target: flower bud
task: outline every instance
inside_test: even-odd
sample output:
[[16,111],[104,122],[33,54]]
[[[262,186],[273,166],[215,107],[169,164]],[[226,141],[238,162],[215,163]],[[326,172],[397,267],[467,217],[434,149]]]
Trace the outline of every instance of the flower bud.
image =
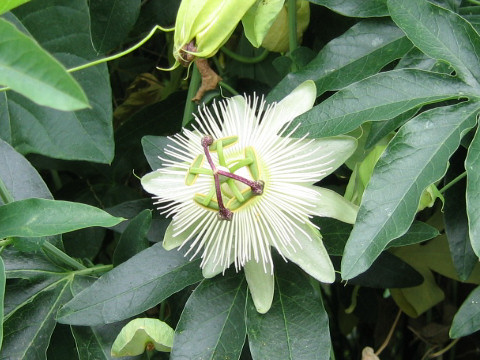
[[175,26],[173,54],[176,60],[175,67],[181,64],[187,67],[195,57],[206,58],[213,56],[228,39],[245,13],[255,2],[255,0],[182,0],[177,15]]
[[[269,30],[262,42],[262,47],[275,52],[285,52],[289,50],[288,27],[288,18],[287,7],[284,5]],[[300,42],[309,23],[310,17],[310,13],[309,2],[305,0],[297,0],[296,3],[297,29],[297,40]]]

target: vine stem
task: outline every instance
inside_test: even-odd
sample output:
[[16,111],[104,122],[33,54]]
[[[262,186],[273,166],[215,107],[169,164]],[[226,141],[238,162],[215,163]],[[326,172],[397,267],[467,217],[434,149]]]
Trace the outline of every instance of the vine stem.
[[55,257],[60,260],[64,263],[76,269],[77,270],[88,270],[87,267],[77,261],[47,241],[45,241],[42,245],[42,249],[46,252],[51,254]]
[[442,194],[457,183],[458,182],[467,176],[467,175],[466,171],[459,175],[447,184],[441,189],[438,191]]
[[8,238],[6,239],[0,240],[0,247],[5,247],[12,244],[13,243],[13,239],[12,238]]
[[238,54],[225,47],[223,47],[219,50],[223,53],[229,57],[239,62],[245,63],[248,64],[253,64],[258,63],[262,61],[268,56],[269,52],[266,48],[262,53],[257,56],[253,57],[248,57],[241,55]]
[[13,202],[14,200],[13,196],[11,195],[2,179],[0,177],[0,197],[4,204],[7,204]]
[[101,273],[106,272],[112,269],[113,267],[114,266],[110,264],[108,265],[101,265],[83,269],[75,271],[74,274],[77,275],[87,275]]
[[296,10],[296,0],[288,0],[287,5],[288,14],[289,46],[289,50],[291,54],[298,46],[297,41],[297,33]]
[[377,356],[381,354],[381,353],[386,347],[390,341],[390,340],[397,325],[400,318],[402,312],[401,309],[399,309],[397,315],[387,336],[385,340],[378,350],[375,353]]
[[187,100],[185,105],[183,118],[182,123],[182,127],[184,127],[191,121],[194,110],[195,104],[193,101],[190,101],[194,96],[200,86],[201,78],[200,74],[197,67],[194,62],[192,65],[192,74],[187,94]]
[[[121,52],[105,58],[100,59],[75,67],[65,70],[70,73],[71,73],[110,61],[115,60],[128,54],[137,49],[147,42],[156,32],[158,30],[164,31],[166,32],[175,30],[173,29],[167,29],[157,25],[152,28],[152,29],[147,35],[138,42],[129,48]],[[9,90],[9,87],[0,88],[0,92]]]

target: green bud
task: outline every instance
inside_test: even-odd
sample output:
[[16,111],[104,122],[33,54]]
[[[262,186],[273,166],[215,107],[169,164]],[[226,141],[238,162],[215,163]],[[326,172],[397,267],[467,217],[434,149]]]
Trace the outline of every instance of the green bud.
[[[262,43],[263,47],[271,51],[278,52],[285,52],[289,50],[288,27],[288,19],[287,8],[285,5],[281,10],[265,36]],[[309,23],[310,17],[310,13],[309,2],[305,0],[297,0],[296,3],[297,27],[297,40],[300,42]]]
[[157,319],[149,318],[138,318],[131,321],[125,326],[122,329],[115,340],[112,346],[111,353],[112,357],[134,356],[142,354],[146,349],[167,352],[171,351],[173,343],[174,330],[167,324]]
[[255,0],[182,0],[178,11],[175,25],[174,42],[174,48],[173,53],[176,60],[175,67],[181,64],[187,67],[194,57],[207,58],[213,56],[228,39],[245,13],[255,2]]
[[432,184],[424,190],[421,196],[418,207],[417,212],[422,210],[426,208],[427,207],[432,207],[434,204],[436,199],[439,198],[444,204],[444,199],[443,195],[439,192],[438,188],[433,184]]

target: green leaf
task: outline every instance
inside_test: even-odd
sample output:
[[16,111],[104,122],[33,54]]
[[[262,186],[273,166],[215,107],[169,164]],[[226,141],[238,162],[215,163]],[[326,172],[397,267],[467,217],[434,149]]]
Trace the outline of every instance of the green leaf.
[[411,109],[427,104],[449,99],[456,99],[470,95],[476,97],[480,96],[478,92],[461,81],[448,75],[412,69],[401,69],[378,74],[351,85],[333,95],[309,111],[296,118],[289,127],[291,129],[300,124],[294,136],[301,136],[308,133],[310,137],[320,137],[331,136],[350,132],[367,121],[378,121],[391,119]]
[[390,241],[404,234],[411,224],[416,213],[420,197],[424,189],[441,178],[445,174],[449,158],[457,148],[464,133],[475,125],[479,106],[475,103],[461,103],[452,106],[433,109],[425,112],[416,117],[403,126],[389,144],[383,155],[379,160],[364,194],[355,225],[346,246],[342,264],[342,278],[349,279],[365,271]]
[[113,217],[102,210],[92,206],[79,203],[33,198],[17,201],[0,207],[0,238],[15,236],[26,237],[33,237],[54,235],[75,230],[82,228],[94,226],[112,227],[125,219]]
[[142,138],[142,144],[145,156],[152,169],[154,170],[164,167],[161,165],[165,162],[158,157],[160,156],[165,159],[172,158],[166,154],[164,150],[168,144],[173,144],[172,140],[167,137],[159,136],[146,136]]
[[[465,178],[445,191],[444,196],[444,204],[443,209],[445,228],[453,263],[460,279],[464,281],[468,279],[475,266],[479,260],[473,251],[469,235],[468,220],[466,210],[465,185]],[[462,162],[462,158],[454,156],[450,166],[445,177],[445,183],[449,183],[464,170]]]
[[[17,200],[21,200],[33,197],[52,199],[51,193],[42,178],[31,164],[21,155],[17,152],[7,143],[0,139],[0,181],[2,181],[8,193],[7,197],[10,197],[10,201]],[[0,195],[0,205],[4,203]]]
[[148,248],[149,243],[146,237],[150,227],[152,218],[152,210],[145,209],[130,221],[127,227],[121,235],[113,256],[113,262],[114,266],[117,266],[138,253]]
[[40,253],[35,254],[6,251],[5,264],[7,278],[15,279],[8,285],[5,299],[4,342],[0,355],[0,359],[46,359],[45,355],[55,324],[54,316],[59,307],[71,297],[69,286],[71,278],[68,272],[52,264]]
[[245,278],[241,275],[233,274],[204,280],[195,290],[186,303],[175,332],[174,342],[170,359],[239,359],[246,337],[245,314],[245,307],[247,294]]
[[188,261],[180,251],[167,251],[163,249],[162,244],[158,243],[136,255],[102,276],[91,286],[76,296],[58,312],[58,322],[76,325],[101,325],[125,319],[138,314],[158,304],[171,295],[194,283],[203,279],[199,265],[200,260]]
[[465,336],[477,331],[480,329],[480,287],[477,287],[465,300],[453,319],[452,325],[449,333],[451,338],[457,338]]
[[337,90],[376,73],[389,63],[407,53],[412,47],[411,42],[405,37],[404,33],[389,20],[377,20],[375,21],[363,21],[355,25],[343,34],[325,45],[315,58],[309,64],[297,71],[289,74],[268,94],[267,101],[271,102],[281,100],[300,84],[310,79],[316,82],[318,96],[329,90]]
[[469,235],[472,247],[477,256],[480,257],[480,130],[477,129],[475,136],[470,145],[465,162],[465,166],[467,173],[466,204],[469,230]]
[[126,1],[108,0],[90,2],[91,32],[93,45],[99,54],[104,54],[120,45],[133,27],[139,15],[141,0]]
[[470,23],[457,14],[451,11],[433,4],[425,0],[406,0],[402,1],[388,0],[387,2],[391,17],[417,47],[430,57],[447,62],[455,68],[459,77],[472,86],[478,86],[480,78],[480,67],[478,61],[480,54],[480,37]]
[[348,284],[355,285],[359,285],[365,287],[378,288],[382,289],[389,288],[408,288],[422,284],[423,280],[423,276],[410,265],[389,252],[382,252],[367,271],[349,280]]
[[360,1],[354,0],[347,0],[343,1],[333,0],[308,0],[312,3],[324,6],[338,13],[346,16],[357,17],[379,17],[388,15],[388,11],[386,3],[386,0],[364,0]]
[[[313,221],[315,225],[319,226],[322,234],[323,242],[330,256],[342,256],[344,252],[344,248],[353,227],[353,226],[331,218],[321,218],[315,217]],[[406,233],[400,237],[388,243],[386,249],[393,247],[399,247],[418,243],[432,239],[440,234],[437,229],[425,223],[418,221],[414,221]]]
[[[10,91],[0,93],[0,122],[1,136],[22,154],[37,153],[56,158],[71,160],[75,159],[106,163],[112,160],[114,152],[112,121],[112,100],[107,66],[103,64],[73,73],[74,77],[86,92],[92,109],[69,112],[60,111],[37,105],[20,95]],[[48,0],[48,7],[43,1],[33,1],[15,9],[14,13],[22,24],[41,46],[63,64],[67,69],[86,63],[98,56],[91,45],[88,10],[85,0]]]
[[307,360],[313,359],[326,360],[330,359],[331,344],[328,321],[328,316],[325,310],[319,293],[315,294],[307,278],[296,266],[277,260],[275,267],[276,292],[271,309],[264,315],[258,313],[253,303],[250,299],[247,305],[247,329],[250,351],[254,360],[267,360],[271,359],[294,360],[298,359]]
[[2,349],[3,335],[3,328],[4,308],[4,300],[5,294],[6,278],[4,262],[0,256],[0,319],[3,319],[0,323],[0,350]]
[[[111,229],[122,234],[133,219],[139,214],[146,209],[154,210],[155,208],[152,199],[145,199],[135,200],[122,203],[111,208],[105,210],[112,215],[118,217],[123,217],[132,220],[128,220],[121,223]],[[159,211],[153,211],[152,216],[151,225],[147,235],[148,240],[152,242],[157,242],[162,239],[165,232],[171,220],[161,215]]]
[[0,5],[0,15],[4,13],[29,1],[31,0],[3,0],[2,4],[1,2]]
[[81,109],[88,107],[88,100],[81,87],[57,60],[39,46],[35,41],[19,31],[16,27],[0,17],[0,32],[3,36],[0,40],[0,84],[7,86],[38,104],[44,106],[48,106],[59,110],[70,111]]

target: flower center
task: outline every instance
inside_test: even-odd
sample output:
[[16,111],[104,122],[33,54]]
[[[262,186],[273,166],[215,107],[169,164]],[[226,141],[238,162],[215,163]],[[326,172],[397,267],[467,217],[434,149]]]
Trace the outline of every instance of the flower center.
[[[194,201],[203,207],[213,211],[218,211],[218,217],[222,220],[231,220],[233,216],[233,211],[238,210],[255,197],[263,193],[264,186],[264,182],[258,178],[260,177],[259,165],[255,151],[251,146],[244,149],[244,158],[229,164],[224,153],[224,149],[229,146],[234,145],[237,141],[239,137],[233,136],[214,140],[212,136],[207,135],[200,140],[204,153],[197,156],[191,165],[186,176],[185,183],[189,186],[194,184],[200,174],[213,176],[214,180],[213,185],[208,194],[195,194]],[[242,168],[247,168],[252,180],[234,173]],[[219,166],[215,165],[210,152],[216,152],[218,157]],[[210,169],[203,168],[203,164],[206,157]]]

